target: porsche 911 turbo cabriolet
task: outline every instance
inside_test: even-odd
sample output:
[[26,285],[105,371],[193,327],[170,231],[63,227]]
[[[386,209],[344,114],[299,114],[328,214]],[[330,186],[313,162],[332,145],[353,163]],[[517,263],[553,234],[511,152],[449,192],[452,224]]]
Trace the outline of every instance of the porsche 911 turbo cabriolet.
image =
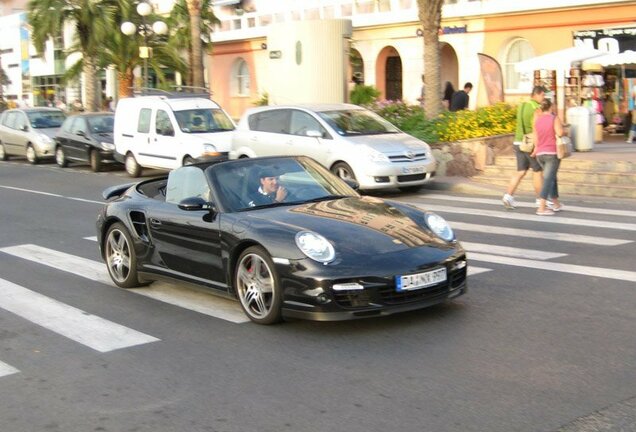
[[312,159],[299,156],[208,161],[175,169],[166,176],[106,189],[103,196],[108,201],[98,216],[97,226],[100,251],[112,279],[118,287],[131,288],[161,279],[195,284],[237,299],[248,317],[259,324],[272,324],[287,317],[319,320],[339,320],[378,316],[423,308],[460,296],[466,292],[467,264],[465,252],[447,222],[437,214],[420,210],[408,204],[357,194],[354,181],[340,179]]

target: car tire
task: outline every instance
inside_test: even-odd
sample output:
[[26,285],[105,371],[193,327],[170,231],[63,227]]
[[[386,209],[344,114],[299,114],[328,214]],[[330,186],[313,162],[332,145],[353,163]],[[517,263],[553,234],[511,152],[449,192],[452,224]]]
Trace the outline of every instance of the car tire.
[[39,163],[39,159],[32,144],[28,144],[26,148],[26,155],[27,161],[33,165],[35,165]]
[[343,162],[338,162],[331,167],[331,172],[343,180],[346,179],[356,180],[355,174],[352,169],[347,163]]
[[68,165],[68,161],[66,157],[65,153],[62,147],[57,145],[55,153],[55,160],[58,166],[62,168],[66,167]]
[[105,238],[104,247],[104,253],[108,271],[111,278],[116,285],[122,288],[129,288],[136,287],[141,285],[138,277],[138,273],[136,267],[136,254],[132,238],[124,225],[118,222],[112,225],[108,230]]
[[8,156],[6,152],[3,144],[1,142],[0,144],[0,161],[6,161],[8,158]]
[[196,163],[195,159],[188,155],[187,155],[183,158],[182,162],[182,166],[191,165],[195,163]]
[[103,166],[102,162],[101,157],[98,150],[94,149],[90,152],[89,156],[89,160],[91,168],[94,172],[99,172],[101,171]]
[[261,246],[252,246],[243,251],[239,257],[234,272],[234,287],[241,306],[249,319],[258,324],[272,324],[282,321],[282,290],[274,264],[269,254]]
[[125,169],[129,176],[135,178],[140,176],[142,170],[132,153],[127,153],[125,160]]

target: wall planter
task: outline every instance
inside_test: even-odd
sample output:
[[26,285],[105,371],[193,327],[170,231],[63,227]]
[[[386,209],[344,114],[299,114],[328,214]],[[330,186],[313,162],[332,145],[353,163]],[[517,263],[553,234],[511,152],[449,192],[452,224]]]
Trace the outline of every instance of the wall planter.
[[486,165],[492,165],[496,156],[512,153],[512,143],[514,138],[514,134],[503,134],[494,136],[468,139],[454,142],[431,144],[433,154],[438,162],[437,175],[444,176],[457,176],[470,177],[478,174],[485,169]]

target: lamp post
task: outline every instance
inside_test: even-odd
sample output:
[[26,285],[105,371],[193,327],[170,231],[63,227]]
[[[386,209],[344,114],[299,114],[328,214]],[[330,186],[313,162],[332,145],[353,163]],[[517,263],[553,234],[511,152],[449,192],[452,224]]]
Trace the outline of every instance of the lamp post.
[[148,88],[148,59],[152,57],[152,49],[148,43],[149,37],[154,34],[161,35],[168,33],[168,26],[162,21],[156,21],[151,25],[146,22],[146,18],[152,13],[152,7],[149,3],[142,1],[137,5],[136,10],[141,18],[141,24],[137,25],[129,21],[125,22],[121,24],[121,32],[128,36],[131,36],[137,33],[143,37],[143,45],[139,47],[139,57],[143,59],[143,87]]

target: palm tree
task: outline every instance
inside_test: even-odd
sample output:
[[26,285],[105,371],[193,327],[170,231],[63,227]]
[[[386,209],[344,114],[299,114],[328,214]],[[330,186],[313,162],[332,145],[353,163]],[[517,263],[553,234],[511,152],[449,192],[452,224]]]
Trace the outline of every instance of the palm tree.
[[[177,0],[172,9],[168,22],[169,28],[177,30],[171,33],[169,42],[178,48],[187,50],[188,66],[188,73],[186,77],[186,81],[187,85],[194,86],[194,76],[195,65],[192,40],[193,40],[193,33],[191,30],[191,17],[186,0]],[[211,0],[200,0],[199,27],[199,38],[201,42],[201,52],[208,52],[211,46],[210,34],[214,24],[219,22],[218,18],[215,16],[211,6]],[[201,54],[201,60],[198,64],[201,72],[201,81],[204,82],[203,75],[203,54]]]
[[203,64],[203,56],[201,40],[201,16],[202,4],[201,0],[185,0],[186,2],[190,19],[191,45],[191,61],[190,65],[192,85],[196,87],[204,87]]
[[30,0],[28,4],[28,18],[32,32],[32,42],[38,53],[43,53],[46,43],[51,37],[55,38],[63,34],[64,23],[70,23],[73,27],[77,43],[73,45],[82,55],[81,66],[85,81],[86,98],[85,105],[89,111],[98,111],[98,104],[96,78],[97,67],[96,58],[105,40],[113,35],[112,28],[117,24],[112,20],[118,9],[118,2],[114,0]]
[[419,17],[423,30],[424,56],[424,72],[426,87],[426,95],[424,103],[425,114],[427,118],[432,118],[437,116],[442,110],[441,96],[440,52],[439,37],[439,33],[441,26],[441,17],[444,0],[417,0],[419,12]]

